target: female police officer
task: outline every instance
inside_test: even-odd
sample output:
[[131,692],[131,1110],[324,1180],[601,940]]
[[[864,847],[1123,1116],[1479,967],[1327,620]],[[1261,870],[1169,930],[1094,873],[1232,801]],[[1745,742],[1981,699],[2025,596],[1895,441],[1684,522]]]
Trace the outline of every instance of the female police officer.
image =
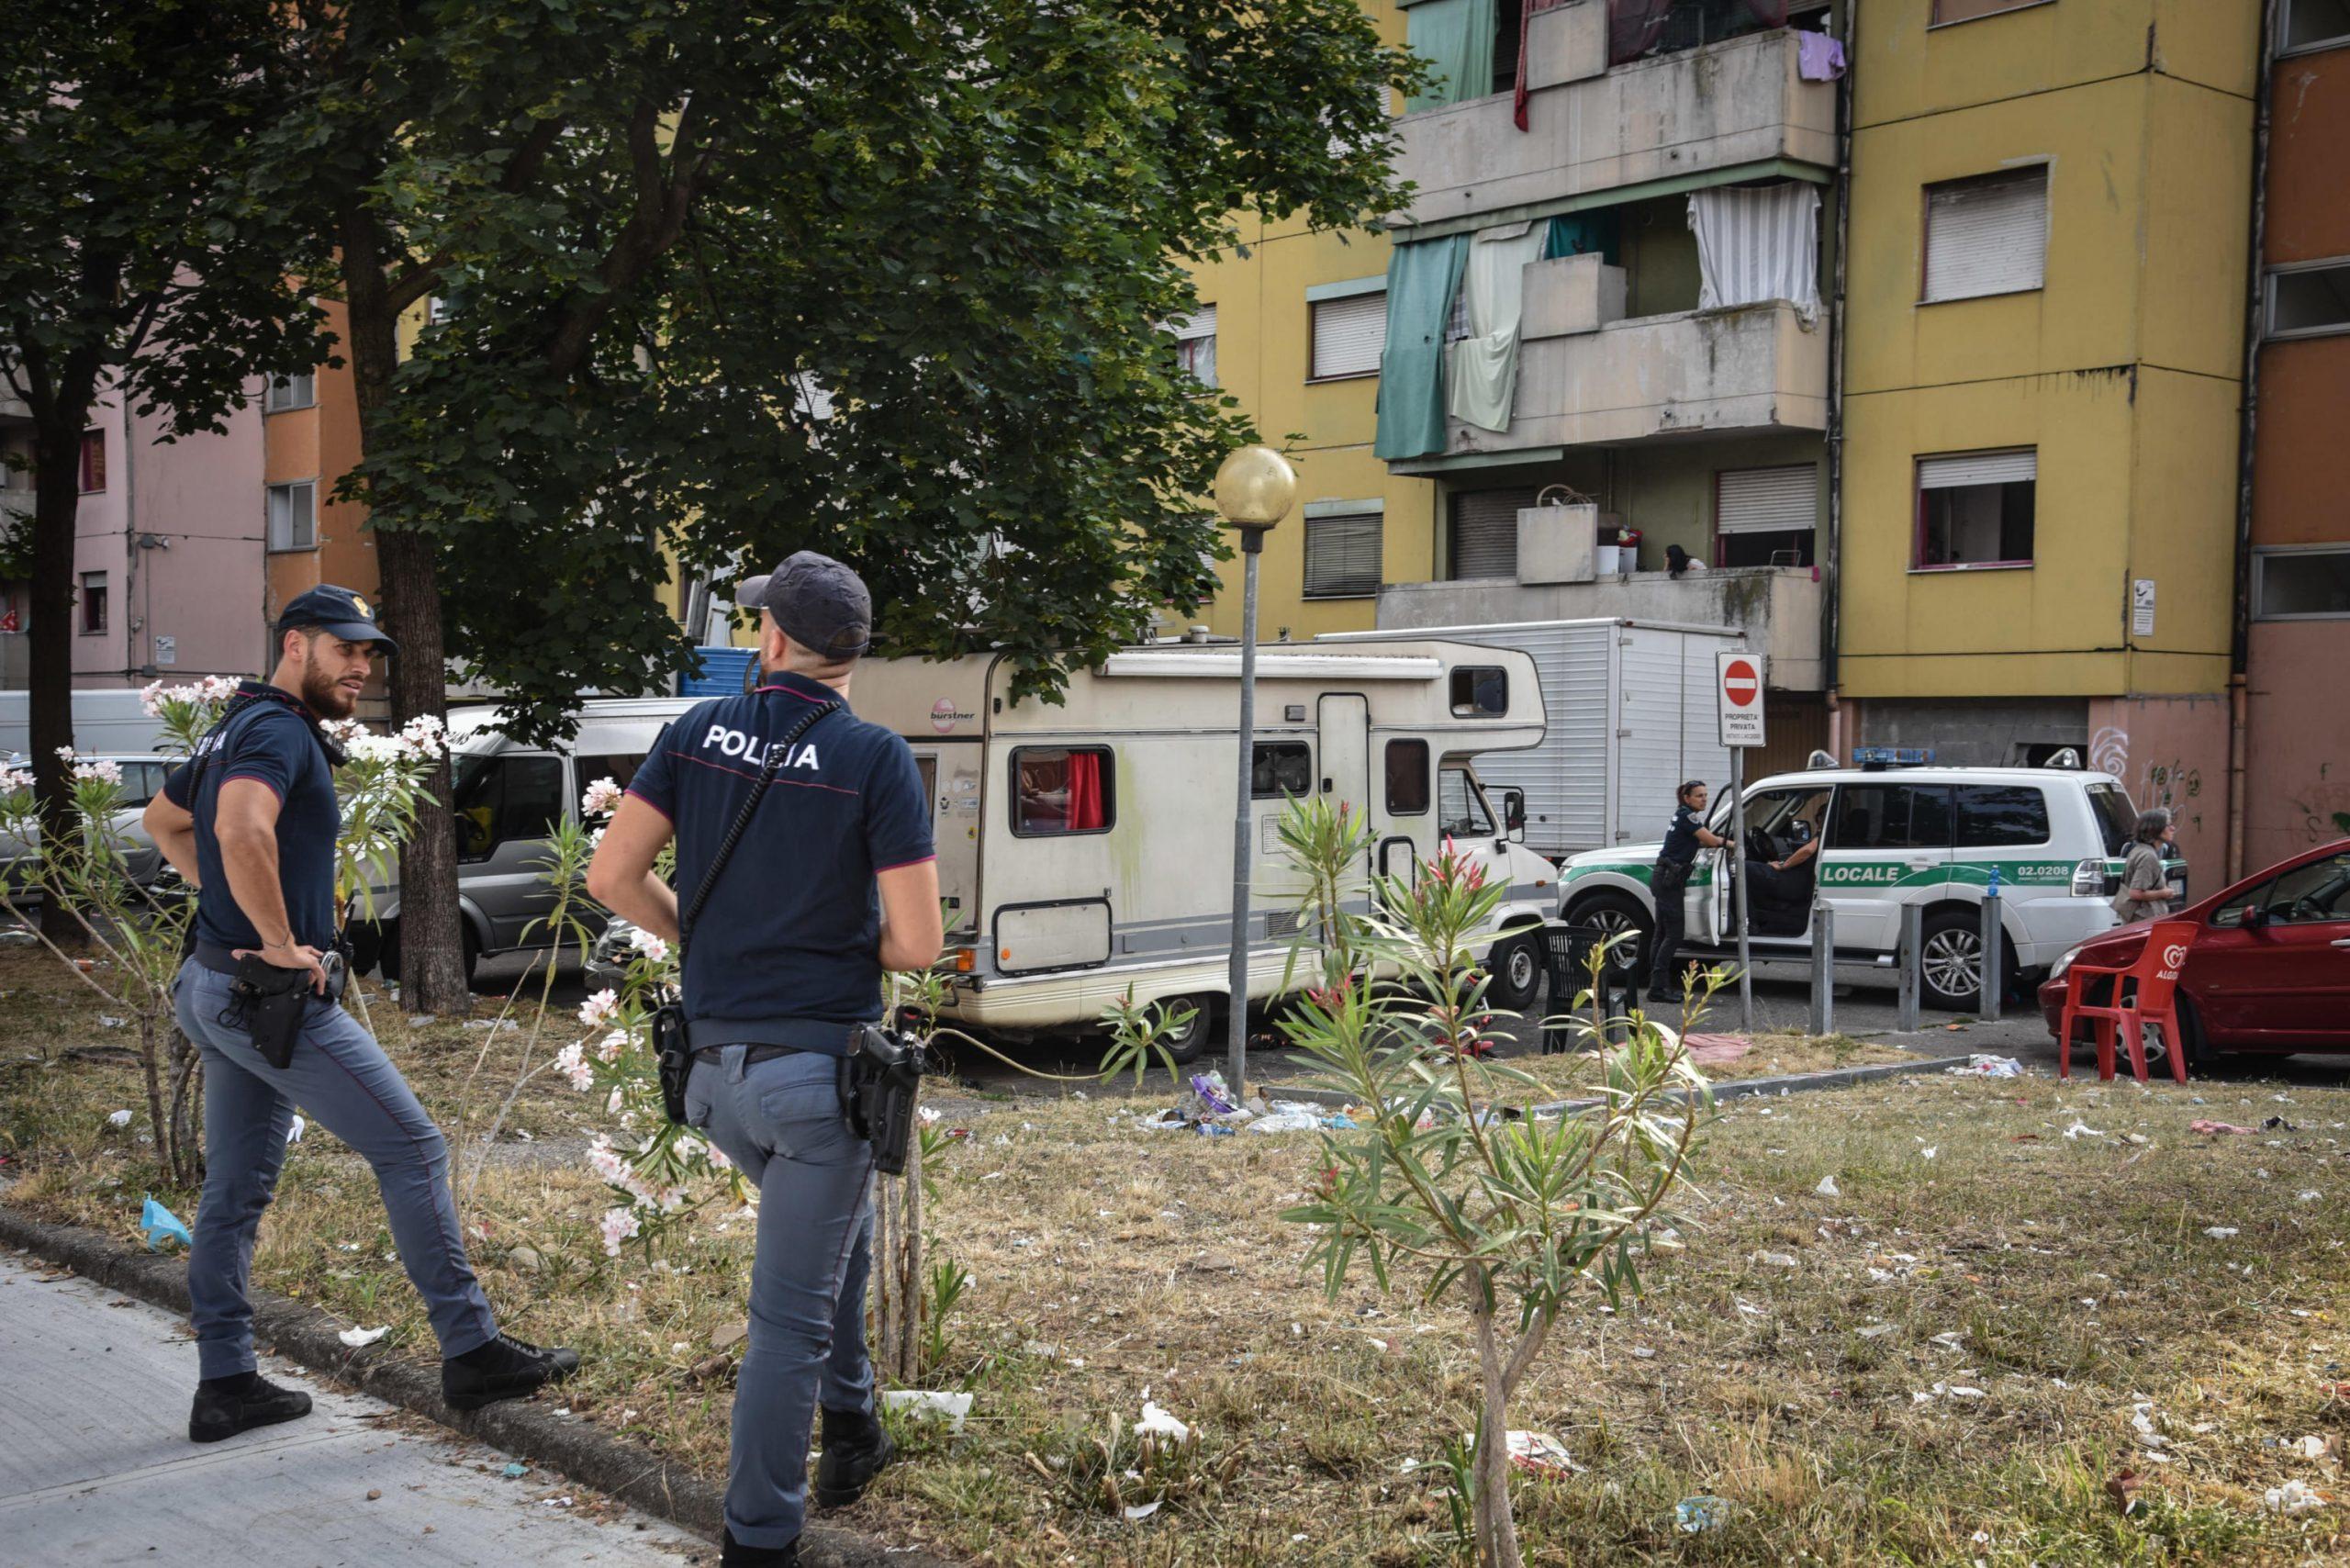
[[1704,827],[1703,817],[1708,800],[1707,787],[1699,779],[1684,782],[1676,791],[1677,806],[1652,871],[1651,887],[1656,913],[1650,991],[1651,1002],[1678,1003],[1685,1000],[1673,964],[1685,930],[1685,888],[1698,846],[1719,848],[1730,841]]
[[[772,574],[739,585],[736,605],[761,610],[761,683],[751,692],[702,703],[668,726],[633,778],[589,870],[589,891],[615,913],[667,941],[680,941],[678,894],[654,873],[655,857],[675,833],[678,889],[700,890],[721,843],[740,818],[744,832],[709,886],[682,961],[687,1034],[694,1054],[685,1113],[761,1190],[747,1347],[737,1381],[722,1563],[733,1568],[795,1565],[805,1511],[806,1458],[815,1408],[824,1413],[816,1501],[829,1507],[852,1503],[891,1455],[877,1418],[862,1320],[870,1245],[870,1147],[849,1129],[839,1093],[840,1067],[858,1026],[881,1017],[883,970],[927,969],[942,949],[941,917],[927,797],[907,743],[846,711],[852,668],[869,643],[870,602],[863,582],[839,561],[800,551]],[[765,769],[772,782],[743,818]]]

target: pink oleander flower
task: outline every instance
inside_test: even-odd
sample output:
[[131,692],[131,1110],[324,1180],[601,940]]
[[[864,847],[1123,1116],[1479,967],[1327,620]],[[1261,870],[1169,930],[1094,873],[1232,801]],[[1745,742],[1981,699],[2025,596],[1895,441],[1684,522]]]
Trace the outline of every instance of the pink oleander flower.
[[594,1081],[594,1070],[584,1060],[584,1042],[576,1041],[565,1047],[557,1056],[553,1064],[556,1070],[568,1080],[575,1089],[584,1091],[591,1087]]
[[620,1000],[614,989],[607,988],[596,992],[579,1006],[577,1016],[583,1026],[592,1029],[605,1025],[616,1015],[620,1008]]
[[587,1160],[599,1178],[610,1185],[621,1186],[629,1173],[625,1159],[612,1148],[609,1136],[598,1135],[592,1142],[587,1155]]
[[641,1229],[640,1220],[632,1208],[615,1207],[606,1211],[599,1226],[607,1256],[618,1257],[623,1241],[637,1236]]

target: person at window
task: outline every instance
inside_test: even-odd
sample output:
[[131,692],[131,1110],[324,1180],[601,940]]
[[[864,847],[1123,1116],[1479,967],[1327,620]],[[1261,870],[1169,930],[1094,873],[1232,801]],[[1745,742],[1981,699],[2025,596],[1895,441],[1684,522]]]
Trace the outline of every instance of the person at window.
[[2168,882],[2165,863],[2177,832],[2170,812],[2157,808],[2140,814],[2127,854],[2121,887],[2111,904],[2120,924],[2128,924],[2166,918],[2175,906],[2175,890]]
[[1673,965],[1685,933],[1685,890],[1698,848],[1723,848],[1732,841],[1707,829],[1703,821],[1708,800],[1708,789],[1700,779],[1683,782],[1676,792],[1677,805],[1651,876],[1657,921],[1652,945],[1650,992],[1652,1002],[1678,1004],[1686,999]]
[[1673,543],[1666,547],[1665,554],[1667,569],[1671,577],[1677,579],[1693,570],[1702,572],[1706,570],[1705,565],[1690,556],[1681,544]]

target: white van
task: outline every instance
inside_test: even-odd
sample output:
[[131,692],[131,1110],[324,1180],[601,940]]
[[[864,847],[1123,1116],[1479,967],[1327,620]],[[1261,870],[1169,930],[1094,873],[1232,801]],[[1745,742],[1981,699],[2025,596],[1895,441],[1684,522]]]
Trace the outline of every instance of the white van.
[[[2137,813],[2121,782],[2108,774],[2061,768],[1905,767],[1894,770],[1827,767],[1766,778],[1746,790],[1748,839],[1740,858],[1781,860],[1808,839],[1824,835],[1798,902],[1750,902],[1750,949],[1755,958],[1808,958],[1813,896],[1831,909],[1837,956],[1844,962],[1895,963],[1904,905],[1922,906],[1922,993],[1927,1005],[1958,1012],[1980,1005],[1982,899],[1995,872],[2000,885],[2004,972],[2012,977],[2042,969],[2073,946],[2116,924],[2110,907]],[[1562,867],[1561,911],[1569,923],[1650,932],[1655,921],[1649,883],[1658,842],[1572,857]],[[1686,955],[1695,959],[1735,956],[1735,910],[1729,850],[1700,850],[1685,891]],[[1715,832],[1729,832],[1732,809],[1727,788],[1718,790],[1708,817]],[[2186,866],[2174,860],[2169,878],[2185,893]],[[1673,809],[1668,797],[1653,803],[1660,823]]]
[[[465,972],[469,980],[479,958],[550,946],[550,933],[530,927],[550,912],[555,897],[543,878],[549,834],[555,823],[576,815],[584,787],[606,776],[625,786],[666,722],[695,705],[697,698],[592,700],[582,704],[576,738],[552,746],[524,746],[496,730],[491,706],[453,710],[449,717]],[[356,968],[363,971],[380,964],[387,980],[397,977],[400,898],[396,877],[373,891],[373,910],[355,899],[349,918]],[[583,900],[578,914],[591,932],[601,929],[602,912]]]
[[[991,653],[950,661],[869,660],[858,666],[850,700],[860,716],[895,730],[911,743],[931,797],[955,985],[950,1014],[967,1024],[1003,1032],[1089,1029],[1113,999],[1192,1002],[1199,1011],[1178,1047],[1187,1060],[1214,1040],[1214,1013],[1227,1001],[1239,652],[1236,644],[1185,642],[1131,649],[1071,676],[1060,702],[1012,699],[1013,661]],[[1516,651],[1421,639],[1368,645],[1308,643],[1264,647],[1258,660],[1252,791],[1255,844],[1248,995],[1265,1001],[1281,991],[1301,880],[1281,858],[1276,824],[1290,797],[1324,796],[1366,810],[1376,835],[1368,869],[1409,877],[1449,838],[1510,888],[1498,925],[1538,926],[1556,906],[1556,870],[1521,843],[1523,802],[1490,800],[1474,772],[1477,755],[1539,744],[1545,711],[1532,660]],[[1530,1003],[1541,973],[1539,936],[1495,945],[1495,1005]]]

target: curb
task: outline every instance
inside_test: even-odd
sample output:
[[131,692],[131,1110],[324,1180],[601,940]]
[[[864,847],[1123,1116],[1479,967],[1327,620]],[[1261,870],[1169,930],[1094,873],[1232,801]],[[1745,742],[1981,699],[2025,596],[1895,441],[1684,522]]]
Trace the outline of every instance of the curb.
[[[321,1310],[258,1289],[252,1292],[256,1343],[313,1372],[433,1420],[451,1429],[522,1458],[715,1542],[722,1528],[722,1488],[681,1463],[582,1422],[564,1420],[533,1401],[510,1401],[471,1413],[453,1412],[442,1403],[437,1370],[372,1350],[352,1350],[340,1343],[338,1322]],[[101,1233],[79,1226],[45,1223],[0,1205],[0,1240],[158,1307],[184,1316],[188,1310],[185,1260],[134,1250]],[[891,1549],[856,1532],[811,1524],[801,1537],[803,1562],[820,1568],[951,1568],[945,1561],[908,1548]]]
[[[1975,1052],[1964,1055],[1921,1058],[1918,1060],[1829,1070],[1810,1074],[1790,1074],[1713,1084],[1712,1098],[1716,1104],[1747,1097],[1793,1093],[1843,1087],[1881,1079],[1966,1066]],[[1527,1114],[1575,1114],[1605,1103],[1596,1098],[1550,1103],[1529,1107]],[[1685,1103],[1685,1095],[1677,1090],[1668,1096],[1674,1103]]]

